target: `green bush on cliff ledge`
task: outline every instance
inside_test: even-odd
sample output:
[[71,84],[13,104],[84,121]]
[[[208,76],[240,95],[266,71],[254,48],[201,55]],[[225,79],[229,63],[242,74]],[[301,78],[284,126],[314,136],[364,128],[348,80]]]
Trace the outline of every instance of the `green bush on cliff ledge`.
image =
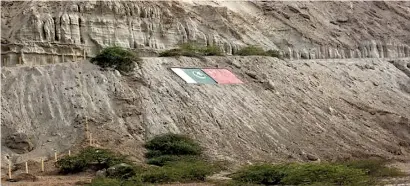
[[179,44],[178,48],[167,50],[159,54],[159,57],[183,56],[191,57],[208,56],[221,56],[224,54],[223,53],[219,46],[215,45],[201,46],[200,44],[193,42],[188,42],[190,43],[185,43]]
[[252,46],[248,46],[241,49],[236,52],[235,55],[246,56],[253,56],[251,55],[260,56],[269,56],[273,57],[282,58],[278,50],[270,50],[266,51],[262,48],[258,46],[250,45]]
[[108,47],[103,49],[98,55],[91,59],[91,62],[105,69],[106,68],[112,68],[117,70],[121,72],[128,72],[132,71],[135,67],[135,62],[137,62],[141,61],[141,60],[137,54],[133,52],[126,49],[124,49],[120,47],[115,46],[113,47]]

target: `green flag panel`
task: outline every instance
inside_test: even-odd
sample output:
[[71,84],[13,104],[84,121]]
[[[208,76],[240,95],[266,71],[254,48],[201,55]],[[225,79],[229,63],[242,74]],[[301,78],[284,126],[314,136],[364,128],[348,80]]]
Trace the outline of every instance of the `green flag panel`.
[[217,84],[216,81],[215,81],[203,71],[200,69],[186,68],[188,69],[182,69],[185,74],[187,75],[197,83],[202,84]]

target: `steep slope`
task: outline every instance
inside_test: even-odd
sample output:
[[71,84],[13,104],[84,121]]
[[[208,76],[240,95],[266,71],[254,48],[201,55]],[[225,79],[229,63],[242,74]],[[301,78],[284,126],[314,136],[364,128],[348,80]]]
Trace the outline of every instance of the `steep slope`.
[[[142,143],[154,135],[169,132],[185,133],[200,141],[206,149],[207,154],[215,158],[241,162],[245,161],[266,160],[284,161],[289,160],[335,159],[357,157],[378,156],[397,159],[408,159],[410,150],[410,122],[408,116],[410,112],[410,77],[404,73],[410,63],[408,59],[392,63],[380,59],[340,60],[281,61],[275,58],[257,57],[209,57],[202,59],[181,57],[183,58],[146,58],[133,76],[124,76],[114,71],[101,71],[95,66],[87,62],[71,63],[34,67],[2,68],[2,141],[17,133],[23,133],[30,137],[34,147],[32,151],[21,154],[17,154],[3,143],[2,154],[9,154],[15,162],[20,162],[26,159],[36,159],[53,154],[53,149],[62,152],[81,142],[85,138],[84,125],[86,117],[98,145],[115,149],[142,161],[143,157]],[[186,84],[168,68],[173,66],[194,67],[227,67],[246,83],[235,85],[198,85]]]

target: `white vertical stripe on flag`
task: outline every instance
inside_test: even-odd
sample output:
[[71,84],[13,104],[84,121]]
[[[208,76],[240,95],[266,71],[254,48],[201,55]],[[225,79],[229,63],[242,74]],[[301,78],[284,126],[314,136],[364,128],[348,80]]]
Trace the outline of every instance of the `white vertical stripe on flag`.
[[177,68],[172,68],[170,69],[174,72],[184,80],[188,83],[197,83],[197,82],[184,72],[183,69]]

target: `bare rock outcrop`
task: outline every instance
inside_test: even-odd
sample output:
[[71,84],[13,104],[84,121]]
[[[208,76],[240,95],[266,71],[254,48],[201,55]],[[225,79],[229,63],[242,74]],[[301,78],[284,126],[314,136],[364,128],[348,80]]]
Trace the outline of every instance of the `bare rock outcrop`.
[[[133,76],[123,76],[115,71],[103,71],[88,62],[57,64],[38,67],[6,67],[2,69],[2,137],[7,137],[15,131],[24,131],[25,135],[38,137],[32,150],[23,154],[16,153],[10,147],[2,146],[2,154],[9,155],[15,164],[30,159],[37,160],[41,157],[53,157],[54,150],[64,152],[85,140],[84,122],[88,121],[89,129],[96,141],[96,145],[118,150],[140,161],[144,159],[142,148],[145,141],[156,135],[169,132],[188,134],[199,141],[206,148],[205,152],[213,158],[241,162],[245,160],[255,161],[316,160],[331,160],[340,158],[376,156],[397,159],[409,159],[410,150],[406,145],[410,140],[409,119],[410,87],[408,87],[409,77],[402,71],[408,69],[408,60],[400,60],[399,66],[381,59],[332,59],[298,60],[289,62],[267,57],[233,57],[179,58],[144,58],[144,62]],[[187,84],[170,70],[169,66],[200,67],[215,67],[216,65],[230,69],[245,84],[231,85],[195,85]]]

